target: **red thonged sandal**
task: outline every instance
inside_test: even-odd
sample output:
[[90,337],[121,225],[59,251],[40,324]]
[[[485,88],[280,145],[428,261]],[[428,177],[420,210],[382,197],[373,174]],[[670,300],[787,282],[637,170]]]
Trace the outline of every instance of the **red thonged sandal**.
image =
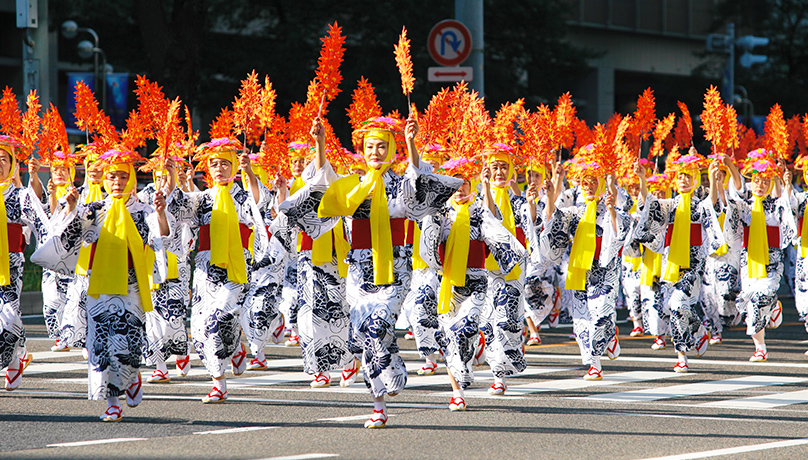
[[214,387],[207,395],[206,397],[202,398],[202,402],[206,404],[215,403],[219,403],[224,402],[227,398],[227,391],[221,392],[218,388]]
[[374,410],[372,417],[365,422],[364,427],[373,429],[376,428],[385,428],[388,417],[384,410]]
[[451,397],[449,407],[450,411],[466,411],[466,404],[464,398],[460,397]]
[[108,408],[99,418],[103,421],[108,422],[113,421],[117,421],[121,420],[122,416],[122,410],[120,406],[116,405],[113,405],[108,407]]

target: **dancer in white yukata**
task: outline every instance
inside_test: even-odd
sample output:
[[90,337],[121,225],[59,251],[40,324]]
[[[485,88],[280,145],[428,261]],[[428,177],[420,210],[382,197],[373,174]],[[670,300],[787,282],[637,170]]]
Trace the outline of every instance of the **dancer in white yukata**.
[[[74,275],[67,289],[65,310],[62,319],[60,335],[61,344],[68,347],[78,347],[82,348],[85,359],[89,356],[86,346],[87,326],[86,298],[89,281],[88,274],[90,257],[92,249],[91,245],[83,245],[79,252],[79,256]],[[89,144],[82,147],[78,154],[84,157],[83,161],[85,170],[85,183],[77,188],[79,194],[78,203],[82,205],[98,201],[103,201],[107,194],[103,187],[104,174],[103,167],[97,164],[98,157],[104,152],[98,153],[96,144]],[[58,201],[54,215],[58,213],[68,205],[64,197]]]
[[[330,370],[343,369],[341,386],[350,386],[357,377],[357,364],[349,346],[350,326],[350,308],[346,301],[345,283],[348,267],[345,262],[350,246],[345,237],[345,228],[341,219],[328,219],[329,231],[322,225],[316,235],[309,232],[310,225],[319,225],[321,219],[315,217],[312,211],[317,206],[320,195],[312,196],[309,188],[303,187],[283,202],[279,208],[288,220],[285,225],[294,230],[299,230],[301,244],[297,253],[297,325],[303,359],[304,371],[314,377],[310,385],[316,388],[329,387],[331,382]],[[315,126],[310,133],[316,142],[316,159],[325,158],[325,130]],[[297,180],[305,184],[313,182],[322,164],[316,160],[309,163]],[[328,185],[338,178],[331,169],[329,174],[322,178]],[[305,221],[314,218],[311,223]]]
[[4,388],[10,391],[20,387],[23,371],[32,359],[25,346],[25,330],[21,316],[20,299],[26,241],[23,232],[24,228],[31,229],[39,243],[48,235],[47,224],[49,220],[37,197],[30,188],[15,187],[12,182],[20,157],[25,158],[23,145],[13,137],[6,135],[0,135],[0,369],[6,369]]
[[641,179],[641,193],[644,205],[634,238],[652,251],[663,254],[661,281],[671,284],[671,292],[667,303],[671,309],[670,330],[678,357],[674,372],[687,372],[689,368],[686,353],[692,349],[697,357],[705,354],[710,337],[694,308],[699,299],[705,259],[725,243],[716,215],[717,191],[714,177],[710,178],[709,199],[699,201],[694,195],[700,179],[700,166],[707,161],[691,148],[689,154],[678,158],[673,163],[679,195],[672,199],[659,200],[648,192],[645,180],[645,169],[638,166],[635,171]]
[[581,191],[586,200],[586,207],[576,206],[565,208],[557,208],[555,190],[558,184],[547,182],[548,204],[546,208],[546,225],[541,237],[541,255],[559,263],[571,244],[568,271],[565,282],[566,289],[573,290],[571,309],[575,337],[579,345],[583,364],[591,366],[583,378],[587,380],[602,380],[602,368],[601,357],[605,352],[611,360],[619,356],[620,348],[617,335],[615,305],[619,287],[619,253],[625,241],[631,226],[631,220],[623,211],[616,209],[617,191],[611,171],[607,169],[604,149],[612,146],[594,145],[583,151],[584,160],[578,163]]
[[[798,235],[795,243],[796,249],[796,265],[794,279],[795,285],[794,294],[795,304],[800,320],[805,323],[806,332],[808,332],[808,222],[805,215],[806,206],[808,206],[808,191],[799,192],[793,189],[791,177],[787,174],[785,183],[787,192],[790,198],[792,212],[797,222]],[[803,180],[808,183],[808,155],[803,155],[795,161],[795,168],[802,171]],[[808,356],[808,351],[805,351],[806,356]]]
[[[769,358],[765,342],[765,328],[777,328],[782,323],[782,306],[776,296],[783,272],[784,262],[783,249],[796,240],[797,232],[788,191],[777,199],[771,196],[781,172],[773,160],[774,153],[766,150],[761,156],[751,152],[742,172],[750,177],[748,188],[752,199],[742,200],[736,195],[731,195],[729,199],[737,201],[741,221],[744,226],[740,268],[741,282],[741,291],[738,297],[738,309],[746,312],[747,334],[752,337],[756,351],[749,360],[753,362],[765,362]],[[790,173],[786,172],[784,179],[790,185]]]
[[[184,226],[172,229],[170,237],[163,238],[163,244],[167,257],[167,278],[162,284],[153,284],[151,293],[154,309],[146,314],[146,343],[144,350],[147,364],[157,367],[147,379],[147,383],[170,383],[166,361],[172,355],[176,355],[177,369],[180,376],[186,376],[190,368],[189,359],[190,343],[186,327],[187,309],[190,303],[190,292],[188,283],[191,269],[187,259],[190,249],[187,244]],[[139,200],[145,204],[153,203],[158,190],[162,193],[168,204],[176,198],[177,183],[176,166],[182,159],[177,157],[161,158],[159,152],[155,152],[149,162],[139,170],[152,172],[153,181],[137,194]]]
[[[442,349],[444,353],[453,391],[449,406],[451,411],[461,411],[467,409],[463,391],[474,381],[473,366],[480,353],[479,329],[482,311],[485,306],[488,278],[485,261],[488,254],[492,254],[503,271],[511,271],[525,255],[525,249],[515,236],[509,232],[493,214],[497,210],[493,204],[493,199],[487,169],[482,180],[482,199],[475,200],[468,177],[479,167],[465,159],[455,159],[441,166],[446,174],[464,179],[463,185],[455,193],[441,214],[425,217],[421,237],[421,255],[440,276],[437,309]],[[531,188],[530,198],[534,199],[537,193],[535,188]]]
[[[527,366],[522,345],[523,337],[524,307],[522,303],[522,297],[524,290],[524,273],[521,267],[526,267],[526,260],[520,260],[512,270],[505,270],[499,267],[494,257],[489,255],[485,266],[489,270],[486,303],[481,315],[481,326],[486,342],[486,359],[494,376],[494,383],[488,388],[488,393],[494,395],[503,395],[507,388],[506,377],[521,373]],[[526,235],[532,234],[533,225],[528,203],[525,198],[512,189],[514,171],[513,162],[514,149],[503,143],[495,143],[485,148],[485,167],[492,186],[491,190],[496,208],[504,226],[525,247]]]
[[[539,332],[541,324],[558,304],[560,295],[556,288],[557,278],[560,274],[559,265],[549,259],[541,257],[538,244],[540,235],[544,228],[545,209],[547,200],[544,190],[546,171],[544,167],[536,164],[532,164],[527,168],[528,188],[533,187],[538,191],[534,200],[536,208],[536,221],[534,227],[534,236],[527,240],[536,242],[535,249],[531,247],[530,256],[527,261],[523,302],[527,326],[530,332],[526,345],[531,346],[542,344]],[[529,206],[533,206],[528,200]]]
[[[437,312],[437,302],[439,281],[436,271],[427,264],[420,254],[421,230],[418,223],[409,220],[408,235],[412,231],[413,269],[410,289],[405,298],[402,305],[402,316],[407,316],[410,330],[420,356],[425,361],[421,368],[417,371],[418,375],[432,375],[436,373],[438,358],[440,335]],[[432,167],[432,171],[437,171],[448,157],[442,145],[434,143],[426,146],[420,160]]]
[[[365,381],[374,400],[374,414],[364,425],[369,428],[385,427],[388,418],[384,395],[398,395],[407,382],[407,371],[399,354],[394,327],[403,299],[410,285],[411,251],[405,245],[405,219],[420,219],[439,210],[462,183],[460,179],[436,175],[421,167],[414,141],[418,126],[414,118],[408,119],[404,133],[410,163],[403,178],[388,170],[394,161],[397,148],[395,136],[400,130],[401,122],[387,116],[368,121],[363,128],[355,133],[363,146],[368,173],[362,177],[351,175],[337,180],[330,184],[328,179],[334,172],[318,148],[317,167],[316,176],[299,193],[309,193],[321,219],[310,218],[298,219],[298,224],[314,239],[333,228],[337,217],[344,217],[352,248],[347,257],[350,264],[346,287],[351,323],[351,341],[355,351],[360,353]],[[313,134],[319,134],[323,127],[319,119],[314,119]]]
[[723,340],[723,330],[725,326],[733,326],[741,319],[736,306],[736,300],[741,288],[739,272],[743,228],[740,218],[740,213],[736,211],[737,205],[729,201],[729,195],[738,193],[736,184],[743,185],[743,181],[737,168],[730,157],[724,155],[722,159],[723,164],[716,172],[716,182],[722,185],[718,189],[718,199],[721,203],[722,211],[717,215],[726,243],[705,260],[705,272],[702,282],[701,304],[705,315],[704,322],[710,334],[710,344],[720,344]]
[[[277,262],[274,257],[267,254],[262,259],[252,258],[252,278],[240,322],[253,358],[246,368],[250,371],[267,370],[267,362],[263,348],[269,343],[280,343],[284,336],[284,319],[278,308],[281,296],[285,265]],[[260,182],[271,188],[268,206],[259,209],[264,226],[258,225],[253,231],[265,231],[269,242],[273,237],[290,239],[287,231],[284,235],[272,235],[269,226],[273,220],[273,215],[277,215],[277,205],[284,200],[288,191],[285,179],[280,174],[274,184],[270,184],[267,170],[258,164],[262,161],[262,154],[250,155],[253,171]]]
[[[652,350],[664,350],[668,346],[665,336],[670,334],[670,309],[666,303],[670,293],[670,284],[661,282],[663,254],[654,252],[642,245],[642,261],[640,269],[640,293],[644,331],[656,337],[651,347]],[[649,193],[659,200],[671,198],[672,192],[670,184],[670,179],[667,174],[657,174],[648,178],[646,182]],[[637,228],[635,223],[635,230],[631,236],[632,240],[631,246],[641,246],[641,243],[633,238]],[[642,203],[639,203],[640,209],[642,209]],[[636,253],[639,249],[632,249]]]
[[64,265],[70,272],[75,268],[83,242],[93,243],[93,251],[91,255],[87,296],[87,340],[89,355],[89,400],[106,400],[108,408],[100,418],[104,421],[119,421],[123,415],[118,397],[125,393],[127,405],[134,408],[141,402],[143,394],[139,369],[145,337],[145,313],[152,310],[149,274],[155,282],[162,282],[166,275],[166,263],[161,237],[170,235],[169,226],[165,213],[165,199],[159,191],[155,196],[154,208],[137,200],[134,163],[143,160],[138,154],[125,146],[110,144],[109,150],[98,159],[104,166],[104,185],[109,195],[105,200],[77,206],[79,192],[74,188],[68,193],[66,210],[52,219],[53,235],[35,254],[35,260],[48,260],[51,266]]
[[[239,376],[245,371],[247,364],[247,352],[240,340],[241,332],[239,321],[245,297],[249,289],[251,265],[246,262],[252,257],[248,248],[251,229],[265,226],[258,209],[265,206],[269,198],[268,189],[255,178],[250,166],[249,154],[241,152],[243,146],[236,140],[223,136],[200,146],[196,158],[201,162],[199,167],[209,171],[212,187],[202,192],[186,193],[176,189],[177,196],[168,205],[169,216],[177,221],[176,225],[185,224],[199,231],[199,247],[196,255],[193,281],[191,331],[194,346],[213,381],[213,389],[201,400],[205,403],[218,403],[227,400],[225,372],[227,361],[231,362],[233,374]],[[254,232],[255,258],[263,258],[268,251],[275,255],[277,262],[281,259],[281,246],[270,247],[266,232]],[[249,186],[245,190],[234,183],[237,165],[246,175]]]

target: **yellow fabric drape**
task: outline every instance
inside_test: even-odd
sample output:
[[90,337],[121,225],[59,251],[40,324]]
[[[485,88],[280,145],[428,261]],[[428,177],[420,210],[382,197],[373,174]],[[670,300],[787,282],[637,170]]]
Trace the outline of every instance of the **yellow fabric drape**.
[[0,286],[7,286],[11,283],[10,268],[10,259],[8,237],[8,230],[7,215],[4,197],[5,190],[12,186],[10,182],[6,183],[0,184]]
[[663,278],[665,280],[674,283],[680,281],[680,268],[690,268],[690,248],[691,216],[691,200],[692,192],[681,193],[682,198],[675,212],[675,216],[671,242],[668,255],[668,259]]
[[343,221],[341,217],[333,229],[323,234],[312,242],[312,263],[319,266],[333,261],[334,250],[336,253],[339,271],[341,277],[347,277],[348,264],[345,261],[347,254],[351,247],[346,238],[344,232]]
[[390,284],[394,282],[392,240],[388,203],[386,191],[383,177],[390,165],[391,158],[395,157],[395,142],[393,134],[388,131],[370,130],[364,139],[374,137],[386,141],[388,146],[388,157],[380,168],[370,168],[363,181],[359,182],[359,176],[351,175],[337,180],[327,189],[323,196],[318,209],[318,217],[352,216],[359,206],[370,196],[371,200],[370,221],[374,276],[374,284],[379,285]]
[[755,278],[759,279],[766,278],[767,274],[767,266],[769,263],[769,250],[768,237],[763,202],[766,196],[759,196],[753,195],[753,202],[751,212],[751,224],[749,230],[747,252],[748,250],[748,274],[750,278]]
[[[302,188],[305,184],[303,180],[299,177],[295,177],[292,182],[290,188],[289,192],[289,196],[293,195]],[[296,249],[298,253],[301,251],[302,245],[302,232],[298,232],[297,242]]]
[[443,276],[440,287],[437,313],[442,314],[449,312],[453,295],[453,286],[465,286],[466,274],[470,241],[470,221],[469,208],[470,202],[461,204],[450,199],[450,203],[456,211],[456,217],[450,229],[445,248],[443,267]]
[[[214,185],[214,203],[210,223],[210,264],[227,270],[229,280],[235,283],[242,284],[247,283],[246,261],[243,253],[238,214],[230,190],[233,185],[232,181],[225,184],[218,183]],[[226,151],[213,154],[210,159],[218,158],[228,160],[235,168],[236,164],[236,151]]]
[[[502,215],[502,224],[512,235],[516,236],[516,231],[515,220],[511,203],[508,187],[500,187],[492,186],[491,188],[495,204]],[[486,259],[484,267],[490,271],[500,271],[500,268],[493,256],[489,255]],[[505,274],[505,280],[510,281],[518,279],[522,272],[521,268],[517,263],[509,274]]]
[[89,296],[97,298],[101,295],[128,295],[128,259],[130,253],[134,265],[143,312],[152,311],[152,305],[148,275],[147,258],[143,241],[127,208],[126,203],[134,189],[136,182],[134,167],[128,163],[119,163],[107,166],[107,171],[125,171],[129,173],[129,179],[121,197],[111,196],[111,205],[104,220],[98,240],[87,292]]
[[803,215],[803,221],[801,226],[800,249],[801,257],[806,258],[808,255],[808,216]]
[[413,270],[423,269],[428,267],[428,264],[423,259],[420,255],[420,242],[421,232],[420,228],[416,222],[413,222],[413,255],[412,260]]
[[[713,254],[717,256],[722,256],[726,254],[728,251],[728,247],[726,243],[725,243]],[[718,217],[718,221],[720,226],[720,228],[723,232],[724,228],[724,225],[726,217],[726,214],[722,212]]]
[[596,249],[596,226],[597,208],[598,200],[595,198],[586,198],[586,208],[583,217],[579,222],[574,237],[570,256],[567,276],[565,285],[566,289],[577,290],[586,290],[586,272],[591,269]]
[[[78,275],[87,276],[90,266],[89,266],[91,257],[92,245],[87,245],[83,244],[80,250],[76,268],[76,272]],[[84,204],[99,201],[103,201],[102,183],[87,182],[88,190]]]
[[647,286],[652,286],[655,279],[661,275],[662,271],[662,266],[663,254],[654,252],[649,250],[645,250],[642,258],[641,277],[641,284]]

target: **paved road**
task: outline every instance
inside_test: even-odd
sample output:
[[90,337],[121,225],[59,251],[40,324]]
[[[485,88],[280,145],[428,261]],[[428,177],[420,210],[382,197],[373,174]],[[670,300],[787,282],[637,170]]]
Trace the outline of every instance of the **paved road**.
[[585,383],[576,345],[569,340],[570,328],[543,331],[543,346],[527,348],[528,371],[510,380],[507,397],[491,397],[485,392],[492,374],[483,366],[467,395],[468,411],[452,413],[447,408],[450,392],[444,367],[432,378],[415,374],[420,365],[411,342],[400,339],[402,354],[411,370],[407,388],[400,396],[388,399],[391,417],[386,430],[367,430],[361,427],[373,409],[363,383],[346,388],[309,389],[297,348],[266,347],[272,367],[266,372],[252,372],[228,380],[229,401],[220,405],[203,405],[199,400],[211,387],[198,359],[190,375],[163,385],[146,385],[144,402],[136,409],[125,408],[123,421],[105,424],[97,420],[106,403],[86,400],[86,365],[79,352],[51,353],[42,324],[27,324],[34,359],[18,391],[0,393],[0,458],[106,459],[151,458],[275,459],[358,458],[378,459],[443,458],[607,459],[690,458],[808,458],[808,384],[808,334],[797,320],[792,303],[786,301],[785,323],[769,334],[769,363],[748,363],[753,347],[743,330],[728,331],[722,345],[711,346],[703,358],[691,358],[691,373],[672,373],[676,354],[671,350],[651,351],[651,337],[632,339],[621,335],[622,357],[604,364],[604,380]]

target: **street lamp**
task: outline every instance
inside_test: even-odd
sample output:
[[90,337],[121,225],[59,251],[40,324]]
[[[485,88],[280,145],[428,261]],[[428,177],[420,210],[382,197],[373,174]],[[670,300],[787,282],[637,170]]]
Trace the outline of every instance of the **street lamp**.
[[[100,89],[101,97],[101,106],[102,110],[106,110],[106,72],[107,66],[105,52],[99,47],[99,36],[93,29],[89,28],[79,27],[75,21],[67,20],[61,26],[61,30],[62,36],[68,39],[72,39],[76,37],[79,32],[86,32],[93,36],[94,44],[88,40],[84,40],[78,43],[77,52],[80,58],[87,59],[92,56],[94,59],[94,77]],[[100,56],[104,64],[99,67],[99,56]]]

